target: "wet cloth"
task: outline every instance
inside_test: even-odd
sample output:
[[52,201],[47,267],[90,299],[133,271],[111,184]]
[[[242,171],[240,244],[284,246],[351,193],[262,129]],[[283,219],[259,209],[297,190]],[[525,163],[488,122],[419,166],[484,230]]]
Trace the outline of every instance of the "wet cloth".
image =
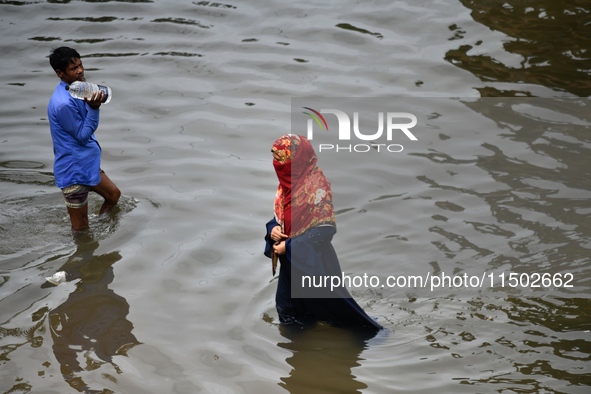
[[83,185],[71,185],[61,190],[63,194],[66,206],[70,208],[80,208],[87,204],[88,200],[88,196],[90,191],[90,187]]
[[57,187],[63,189],[69,186],[78,185],[95,186],[101,182],[100,167],[101,147],[93,135],[99,124],[99,110],[95,110],[82,100],[73,98],[66,89],[67,84],[61,80],[55,90],[48,105],[48,116],[54,152],[54,174]]
[[[312,228],[303,234],[287,240],[286,245],[286,254],[279,256],[280,267],[276,295],[276,308],[281,322],[286,324],[299,322],[309,319],[324,321],[337,326],[348,326],[363,327],[376,331],[382,328],[379,324],[370,317],[364,311],[351,296],[347,289],[343,285],[333,289],[327,286],[315,287],[302,286],[302,278],[314,276],[318,278],[326,276],[333,276],[342,277],[342,272],[338,258],[331,242],[333,236],[336,232],[335,228],[330,226],[321,226]],[[275,243],[270,237],[271,230],[279,224],[273,219],[266,224],[267,229],[265,255],[271,258],[273,250],[271,246]]]

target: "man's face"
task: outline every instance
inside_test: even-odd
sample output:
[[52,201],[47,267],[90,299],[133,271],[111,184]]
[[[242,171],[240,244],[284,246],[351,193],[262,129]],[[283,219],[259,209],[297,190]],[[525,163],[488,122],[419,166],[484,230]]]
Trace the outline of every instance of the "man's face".
[[84,72],[84,68],[81,59],[77,58],[73,58],[64,71],[57,69],[56,73],[60,79],[69,85],[70,84],[75,81],[85,81]]

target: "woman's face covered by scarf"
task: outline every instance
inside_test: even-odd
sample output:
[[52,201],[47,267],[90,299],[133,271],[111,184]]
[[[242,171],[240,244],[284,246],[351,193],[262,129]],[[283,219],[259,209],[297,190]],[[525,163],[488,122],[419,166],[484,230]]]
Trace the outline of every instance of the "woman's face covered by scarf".
[[284,186],[290,188],[292,187],[291,183],[297,183],[299,179],[312,169],[316,165],[317,157],[312,146],[308,140],[304,137],[296,135],[284,135],[274,142],[272,149],[274,159],[273,163],[280,182]]
[[284,135],[274,142],[272,148],[273,158],[273,164],[279,180],[279,185],[275,201],[275,214],[277,222],[283,226],[283,230],[287,235],[295,236],[318,224],[334,224],[334,211],[332,205],[332,194],[329,183],[322,172],[317,166],[317,157],[311,144],[305,137],[296,135]]

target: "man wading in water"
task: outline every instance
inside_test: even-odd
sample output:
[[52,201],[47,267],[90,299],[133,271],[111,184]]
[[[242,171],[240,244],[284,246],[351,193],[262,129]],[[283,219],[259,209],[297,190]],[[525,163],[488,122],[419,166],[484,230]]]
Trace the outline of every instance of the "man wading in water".
[[72,97],[65,88],[75,81],[85,81],[84,70],[80,56],[76,50],[66,47],[61,47],[53,50],[49,57],[50,64],[60,80],[48,104],[48,116],[54,152],[54,173],[56,185],[62,190],[73,230],[78,231],[88,228],[88,192],[93,191],[104,197],[104,201],[99,214],[108,213],[118,202],[121,192],[100,167],[101,148],[94,135],[99,123],[99,110],[103,97],[103,92],[97,92],[81,100]]

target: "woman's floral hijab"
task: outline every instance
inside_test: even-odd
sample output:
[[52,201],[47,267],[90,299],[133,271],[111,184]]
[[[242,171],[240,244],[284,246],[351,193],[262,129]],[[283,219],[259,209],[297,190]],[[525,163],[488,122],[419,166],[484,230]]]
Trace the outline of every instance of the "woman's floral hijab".
[[283,232],[292,237],[299,235],[311,228],[320,225],[336,225],[330,184],[317,164],[317,157],[311,144],[305,137],[296,135],[284,135],[274,142],[272,152],[276,154],[278,159],[274,158],[273,163],[279,180],[279,184],[275,200],[275,219],[283,227]]

